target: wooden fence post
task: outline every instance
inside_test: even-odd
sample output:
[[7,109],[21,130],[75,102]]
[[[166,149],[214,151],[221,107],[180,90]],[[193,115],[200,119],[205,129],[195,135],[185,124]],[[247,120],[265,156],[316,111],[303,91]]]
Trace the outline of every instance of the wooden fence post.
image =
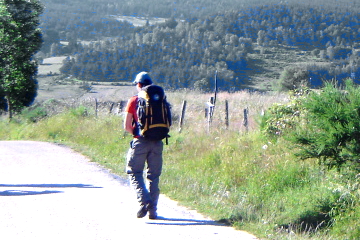
[[97,117],[98,109],[98,102],[96,97],[95,99],[95,117]]
[[120,114],[121,113],[123,109],[126,105],[127,102],[125,101],[121,101],[118,103],[118,107],[117,114]]
[[210,97],[208,104],[207,102],[208,107],[209,108],[205,109],[205,115],[207,116],[208,120],[208,132],[210,132],[210,127],[212,120],[216,103],[217,95],[218,86],[217,85],[217,75],[218,71],[216,69],[215,74],[215,81],[214,86],[215,84],[214,91],[214,97]]
[[182,106],[182,111],[179,124],[179,132],[181,132],[182,128],[185,115],[186,107],[186,102],[187,104],[186,100],[184,100]]
[[115,104],[116,103],[112,102],[111,103],[109,111],[109,114],[111,114],[114,106]]
[[228,100],[225,100],[225,125],[227,130],[229,127],[229,115],[228,104]]
[[243,124],[245,127],[247,133],[248,131],[248,118],[249,112],[248,108],[245,108],[244,111],[244,117]]
[[208,110],[207,114],[208,120],[208,132],[210,132],[210,128],[211,124],[214,111],[214,106],[215,108],[214,101],[214,97],[210,97],[208,104],[207,102],[208,106]]

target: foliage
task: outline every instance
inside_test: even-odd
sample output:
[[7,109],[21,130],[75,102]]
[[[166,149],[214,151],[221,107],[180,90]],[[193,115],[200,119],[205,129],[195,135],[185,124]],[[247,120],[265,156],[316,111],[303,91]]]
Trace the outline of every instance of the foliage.
[[315,158],[319,159],[322,163],[331,168],[335,167],[339,169],[348,164],[360,170],[360,111],[360,90],[359,86],[355,85],[352,80],[347,80],[343,91],[333,83],[328,82],[322,91],[318,92],[312,92],[307,98],[303,99],[301,104],[306,110],[303,115],[305,122],[298,126],[291,136],[291,140],[302,149],[298,154],[301,159]]
[[280,79],[280,83],[282,90],[292,90],[296,88],[303,88],[303,86],[307,86],[309,83],[309,75],[307,71],[300,68],[288,67],[284,69],[284,70],[281,74]]
[[21,114],[21,118],[25,119],[28,122],[37,122],[42,119],[46,117],[48,114],[45,108],[40,106],[33,106],[30,108],[26,108],[22,110]]
[[[294,84],[298,85],[300,81],[312,79],[313,84],[321,85],[323,80],[319,72],[328,79],[337,77],[338,80],[348,78],[351,74],[360,75],[359,56],[356,50],[360,36],[358,29],[359,16],[356,11],[344,8],[336,8],[325,2],[320,8],[319,3],[312,3],[306,6],[302,4],[269,4],[260,6],[252,4],[237,8],[235,2],[231,0],[231,10],[209,15],[200,15],[192,16],[185,20],[177,15],[164,23],[155,25],[135,26],[128,22],[120,22],[112,17],[103,18],[115,13],[109,13],[112,3],[100,8],[95,14],[85,14],[86,11],[95,12],[82,8],[80,12],[75,9],[76,3],[62,8],[56,4],[49,6],[50,9],[56,6],[64,12],[62,16],[58,11],[50,10],[44,14],[42,24],[44,35],[55,41],[54,51],[50,54],[71,54],[75,57],[67,61],[62,71],[63,74],[74,76],[82,80],[93,81],[127,81],[133,78],[132,74],[143,70],[150,71],[160,84],[175,88],[200,88],[204,90],[213,89],[211,80],[215,71],[219,72],[219,89],[240,89],[253,86],[253,81],[246,72],[258,70],[251,65],[253,56],[259,48],[268,49],[275,47],[291,47],[314,52],[313,58],[315,62],[333,61],[325,66],[313,63],[311,67],[301,66],[292,67],[283,73],[296,74],[296,77],[287,75],[283,85],[288,89],[292,89]],[[190,7],[183,3],[176,3],[178,12]],[[149,18],[162,16],[154,14],[158,11],[153,11]],[[267,51],[259,52],[263,58],[267,56]],[[67,45],[62,45],[60,39],[67,41]],[[346,11],[346,14],[338,14],[339,11]],[[82,40],[93,41],[85,44]],[[75,10],[65,11],[68,7]],[[221,6],[215,5],[207,9]],[[63,23],[59,25],[58,18]],[[320,49],[323,53],[320,59]],[[44,50],[47,54],[51,50]],[[354,10],[357,4],[353,3]],[[132,8],[137,6],[135,2]],[[200,3],[194,3],[193,7]],[[142,15],[141,11],[136,14]]]
[[287,138],[301,149],[297,154],[301,159],[318,158],[321,164],[324,164],[330,168],[339,168],[349,165],[356,169],[360,169],[360,148],[360,129],[358,123],[360,120],[360,88],[354,84],[352,80],[348,78],[343,91],[333,83],[327,81],[326,85],[320,92],[316,91],[309,92],[305,89],[295,90],[288,104],[275,104],[268,110],[263,119],[262,126],[262,130],[271,136],[285,134]]
[[40,49],[41,43],[41,32],[37,27],[39,24],[39,15],[41,14],[43,7],[38,1],[34,0],[29,1],[21,0],[14,1],[10,0],[5,0],[0,2],[0,10],[1,14],[0,21],[1,26],[0,31],[0,98],[6,98],[6,104],[3,109],[8,109],[10,118],[12,117],[12,112],[20,110],[25,106],[29,106],[35,98],[37,89],[37,82],[35,78],[37,71],[37,63],[32,61],[32,57],[35,52]]
[[290,100],[287,104],[277,103],[273,104],[266,112],[262,119],[261,128],[264,133],[270,136],[279,136],[290,131],[292,131],[299,125],[300,119],[300,114],[303,114],[305,110],[301,103],[301,99],[306,98],[308,93],[309,93],[309,89],[305,87],[306,88],[297,88],[293,90],[289,91],[289,96]]

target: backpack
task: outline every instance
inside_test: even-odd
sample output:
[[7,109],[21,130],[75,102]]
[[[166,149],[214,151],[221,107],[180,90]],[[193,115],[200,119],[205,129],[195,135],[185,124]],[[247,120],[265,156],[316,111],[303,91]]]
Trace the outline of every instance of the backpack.
[[171,116],[170,105],[167,101],[163,88],[159,86],[155,85],[149,85],[142,88],[138,95],[137,111],[138,119],[138,124],[140,131],[140,135],[148,139],[153,140],[161,140],[170,137],[168,134],[172,123]]

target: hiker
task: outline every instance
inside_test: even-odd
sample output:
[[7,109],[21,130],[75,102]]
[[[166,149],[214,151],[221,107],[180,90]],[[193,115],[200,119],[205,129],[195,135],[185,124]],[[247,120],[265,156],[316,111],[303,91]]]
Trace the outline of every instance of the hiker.
[[[171,125],[170,112],[170,108],[166,101],[164,92],[161,87],[153,84],[152,80],[147,72],[140,72],[136,77],[133,83],[136,84],[138,94],[130,98],[125,109],[125,114],[124,129],[128,132],[133,135],[133,139],[130,143],[130,148],[127,155],[127,162],[126,171],[129,176],[131,185],[134,187],[140,207],[137,213],[137,218],[143,218],[149,212],[149,219],[157,219],[157,205],[160,193],[159,186],[159,178],[161,174],[163,158],[162,159],[163,144],[162,139],[169,136],[167,134]],[[168,116],[161,116],[161,123],[157,122],[156,126],[150,126],[151,122],[156,121],[145,115],[147,111],[144,108],[157,105],[145,101],[151,101],[148,99],[154,99],[162,104],[165,103],[165,109],[156,110],[155,108],[148,111],[153,113],[152,118],[156,118],[158,114],[154,114],[157,112],[167,112]],[[143,175],[145,164],[147,164],[147,178],[149,185],[147,189]],[[147,97],[140,97],[144,95],[145,93]],[[153,92],[156,92],[153,96]],[[160,92],[155,91],[160,90]]]

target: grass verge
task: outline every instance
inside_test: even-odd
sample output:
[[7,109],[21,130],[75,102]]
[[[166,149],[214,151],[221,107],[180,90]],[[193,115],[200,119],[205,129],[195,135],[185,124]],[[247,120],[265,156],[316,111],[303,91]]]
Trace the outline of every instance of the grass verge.
[[[206,215],[240,229],[248,231],[263,239],[355,239],[359,237],[360,215],[358,183],[348,181],[335,171],[326,171],[311,161],[299,161],[293,157],[287,142],[281,139],[274,141],[267,140],[258,130],[253,130],[248,133],[227,130],[219,127],[208,133],[203,125],[185,127],[182,132],[173,131],[169,143],[164,152],[164,170],[161,181],[162,193]],[[66,144],[119,175],[124,177],[125,157],[131,137],[122,131],[122,117],[112,115],[101,115],[97,117],[88,109],[82,106],[34,122],[24,120],[21,116],[10,123],[4,120],[0,122],[0,140],[32,140],[47,141]],[[195,113],[190,111],[188,118],[196,118]]]

